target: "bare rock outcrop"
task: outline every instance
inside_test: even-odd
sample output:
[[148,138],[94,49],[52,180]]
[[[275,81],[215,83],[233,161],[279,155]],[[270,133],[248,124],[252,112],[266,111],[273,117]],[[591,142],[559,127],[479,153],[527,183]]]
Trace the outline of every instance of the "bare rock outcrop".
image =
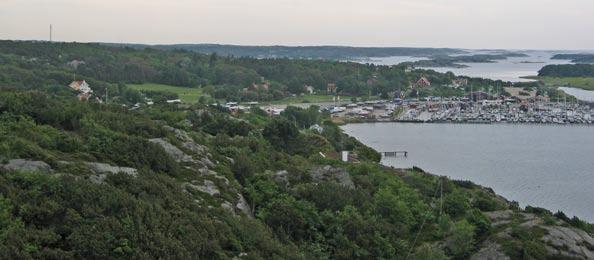
[[496,226],[504,225],[510,223],[513,217],[514,213],[512,210],[500,210],[502,211],[484,212],[484,213],[491,221],[491,225],[495,227]]
[[502,252],[501,247],[500,245],[496,243],[489,240],[487,240],[481,245],[481,249],[476,253],[470,257],[470,260],[509,260],[510,258]]
[[207,147],[203,145],[196,143],[185,131],[168,126],[164,126],[164,129],[170,132],[172,132],[178,141],[181,142],[180,147],[195,155],[197,159],[193,156],[186,153],[179,148],[162,138],[149,139],[150,142],[158,144],[165,150],[168,155],[178,162],[193,163],[202,165],[210,168],[214,168],[215,164],[210,160],[211,155],[208,151]]
[[89,163],[85,163],[91,171],[95,172],[96,173],[105,173],[109,174],[124,173],[132,176],[136,176],[138,173],[137,169],[128,167],[123,167],[108,165],[110,164],[91,162],[87,162]]
[[322,182],[326,181],[331,182],[335,182],[349,188],[356,188],[349,174],[346,169],[342,168],[335,168],[329,165],[314,169],[311,172],[312,179],[316,182]]
[[548,244],[547,249],[550,254],[581,259],[594,259],[594,239],[587,233],[585,231],[574,228],[559,226],[541,226],[548,231],[547,235],[543,236],[542,240]]
[[10,159],[7,164],[0,165],[0,168],[11,171],[21,171],[32,172],[51,173],[52,169],[50,165],[42,161],[36,161],[21,159]]
[[249,205],[245,199],[241,194],[237,194],[239,198],[234,207],[232,203],[225,201],[220,204],[221,208],[225,209],[231,212],[234,216],[238,216],[237,212],[239,211],[240,212],[244,215],[250,218],[253,218],[253,215],[249,206]]
[[190,188],[198,191],[206,193],[212,196],[218,195],[220,194],[220,190],[218,188],[215,183],[209,180],[204,180],[203,184],[199,185],[200,184],[190,183],[185,183],[184,185],[186,189]]
[[128,167],[123,167],[108,165],[110,164],[92,162],[88,162],[84,164],[95,174],[89,178],[93,182],[99,184],[104,182],[108,175],[112,174],[123,173],[135,177],[138,175],[137,169]]
[[239,197],[237,204],[236,202],[236,208],[238,209],[247,216],[249,217],[253,217],[253,214],[249,205],[246,199],[240,194],[238,194],[238,198]]
[[198,170],[199,173],[204,176],[211,176],[217,179],[221,180],[227,185],[229,185],[230,182],[229,181],[225,176],[222,176],[218,173],[212,170],[208,169],[208,167],[203,167]]
[[[586,232],[576,228],[557,225],[546,225],[543,219],[535,214],[531,213],[517,212],[510,210],[487,212],[484,214],[489,217],[492,222],[493,226],[499,226],[508,224],[514,221],[514,216],[519,216],[520,220],[519,226],[526,228],[538,227],[546,230],[546,234],[540,238],[546,244],[546,248],[549,254],[555,256],[561,256],[569,258],[584,259],[594,259],[594,239]],[[511,239],[511,226],[497,234],[500,238]],[[486,255],[493,251],[494,245],[487,245],[491,248],[483,248]],[[493,259],[491,258],[479,258],[474,259]]]
[[273,176],[273,180],[278,184],[286,187],[290,184],[289,181],[289,175],[288,171],[284,170],[280,170],[282,171],[278,171],[271,176]]
[[160,138],[152,138],[154,139],[149,139],[149,143],[150,142],[160,145],[165,151],[171,157],[178,162],[188,162],[192,163],[196,161],[192,158],[192,157],[181,150],[177,147],[170,143],[164,139]]

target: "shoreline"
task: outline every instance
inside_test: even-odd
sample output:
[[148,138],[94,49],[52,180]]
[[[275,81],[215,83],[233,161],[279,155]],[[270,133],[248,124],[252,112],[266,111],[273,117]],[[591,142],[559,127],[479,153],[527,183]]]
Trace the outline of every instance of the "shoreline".
[[[571,217],[576,217],[589,223],[594,223],[590,216],[584,215],[582,214],[570,213],[570,210],[553,207],[538,203],[522,202],[522,199],[517,197],[508,197],[511,195],[503,195],[500,190],[494,188],[493,183],[487,183],[468,176],[464,177],[450,175],[443,172],[447,172],[447,170],[441,169],[426,170],[424,166],[417,164],[418,162],[412,164],[410,163],[400,164],[397,166],[390,164],[382,154],[380,162],[378,162],[381,166],[395,171],[396,172],[414,169],[419,169],[427,174],[438,177],[445,177],[453,181],[466,181],[486,189],[492,190],[497,196],[502,198],[509,202],[514,203],[514,202],[523,210],[529,207],[536,207],[545,209],[554,212],[559,211],[564,213]],[[384,121],[380,122],[364,122],[348,123],[343,125],[354,124],[352,125],[368,123],[393,123],[414,124],[423,123],[421,122],[405,122]],[[374,143],[368,143],[361,139],[345,131],[345,134],[357,140],[363,144],[379,152],[378,148],[371,145]],[[408,160],[403,157],[397,157],[401,160]],[[455,123],[458,124],[473,124],[471,123]],[[519,124],[522,125],[536,125],[534,124]],[[539,124],[542,125],[552,125],[550,124]],[[345,130],[341,125],[341,129]]]
[[587,123],[552,123],[530,122],[474,122],[462,121],[458,122],[454,121],[429,121],[409,120],[389,119],[391,120],[371,119],[359,119],[357,120],[333,120],[333,122],[339,125],[355,124],[376,123],[399,123],[422,124],[444,124],[467,125],[533,125],[556,126],[594,126],[594,123],[589,124]]

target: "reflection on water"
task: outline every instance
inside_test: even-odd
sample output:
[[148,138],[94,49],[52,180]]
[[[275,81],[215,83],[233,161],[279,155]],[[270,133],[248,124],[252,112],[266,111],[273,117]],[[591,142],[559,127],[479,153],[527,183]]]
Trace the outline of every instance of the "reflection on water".
[[384,158],[383,164],[401,168],[417,166],[435,174],[448,176],[454,179],[469,180],[494,189],[497,193],[511,200],[516,200],[522,205],[540,206],[554,211],[561,210],[570,215],[576,215],[589,221],[594,221],[594,161],[592,157],[594,153],[594,126],[515,125],[421,124],[388,123],[374,123],[370,124],[354,124],[343,126],[344,131],[379,151],[389,151],[404,150],[409,152],[408,158]]

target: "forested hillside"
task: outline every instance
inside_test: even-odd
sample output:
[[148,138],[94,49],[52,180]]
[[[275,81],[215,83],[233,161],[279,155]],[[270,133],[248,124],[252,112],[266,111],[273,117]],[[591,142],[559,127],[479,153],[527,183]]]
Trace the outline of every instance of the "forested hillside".
[[[564,242],[547,234],[559,229],[577,234],[581,231],[572,226],[592,232],[592,225],[541,209],[520,212],[516,205],[498,197],[491,191],[466,182],[458,182],[427,174],[418,169],[396,170],[379,166],[379,154],[347,136],[314,107],[308,110],[292,108],[276,119],[257,111],[232,117],[216,108],[163,105],[131,111],[118,106],[76,101],[72,96],[58,97],[35,91],[2,91],[0,98],[1,123],[0,128],[0,253],[3,258],[228,258],[232,257],[294,259],[330,258],[339,259],[366,258],[395,258],[428,259],[465,258],[488,249],[517,258],[533,257],[538,259],[555,254],[544,241],[556,241],[558,253],[570,255],[575,254],[563,249]],[[348,149],[356,154],[358,163],[344,163],[329,154]],[[314,122],[322,125],[322,131],[308,129]],[[588,248],[588,243],[578,240],[580,244],[577,248]]]
[[[59,44],[2,42],[1,46],[0,85],[0,259],[7,259],[402,259],[481,259],[506,256],[517,259],[593,258],[594,254],[593,226],[579,219],[537,208],[521,208],[485,188],[466,181],[456,181],[427,173],[420,169],[392,169],[379,164],[380,154],[347,135],[314,105],[308,109],[289,107],[276,118],[257,108],[245,113],[230,114],[224,107],[199,103],[192,105],[161,102],[133,109],[123,106],[137,95],[118,80],[127,81],[138,67],[156,69],[152,77],[161,78],[169,69],[189,72],[189,68],[228,66],[253,69],[274,75],[285,68],[301,67],[305,70],[331,68],[337,79],[356,69],[370,66],[329,62],[237,59],[203,56],[195,53],[124,49],[84,44]],[[129,94],[102,103],[96,100],[82,101],[63,82],[75,71],[80,76],[85,74],[94,85]],[[74,71],[64,64],[75,59],[86,61]],[[341,161],[341,151],[350,151],[349,162]],[[398,69],[379,67],[388,75]],[[227,81],[233,70],[220,74]],[[188,58],[188,68],[177,64]]]
[[[422,77],[426,77],[436,86],[433,92],[424,90],[423,95],[441,95],[452,91],[447,87],[456,76],[450,73],[445,74],[426,70],[407,71],[405,66],[379,66],[345,62],[316,60],[235,58],[213,54],[207,55],[181,50],[166,51],[154,49],[118,48],[95,44],[0,41],[0,85],[25,88],[37,86],[61,88],[75,79],[85,79],[95,91],[96,95],[103,96],[108,92],[112,96],[119,96],[133,103],[137,102],[139,96],[126,88],[125,84],[155,83],[196,88],[202,87],[206,93],[215,98],[237,101],[268,101],[306,92],[305,86],[311,86],[319,93],[327,93],[327,84],[336,84],[338,95],[356,96],[369,95],[388,97],[390,93],[397,91],[408,91],[411,84],[418,81]],[[468,82],[476,87],[505,86],[507,83],[475,78]],[[266,85],[265,89],[258,86]]]
[[539,76],[548,77],[594,77],[594,64],[569,64],[565,65],[548,65],[541,69],[538,74]]
[[586,54],[557,54],[552,57],[552,59],[569,60],[570,60],[574,63],[594,63],[594,54],[590,54],[584,53]]
[[428,56],[439,55],[460,54],[465,52],[459,49],[443,48],[418,48],[396,47],[358,47],[336,46],[248,46],[232,45],[210,44],[183,44],[161,45],[145,45],[123,44],[106,44],[113,46],[119,46],[139,48],[144,48],[148,47],[167,50],[183,49],[200,53],[208,54],[217,53],[224,56],[271,58],[292,58],[315,59],[331,59],[336,60],[349,58],[372,57],[405,56]]

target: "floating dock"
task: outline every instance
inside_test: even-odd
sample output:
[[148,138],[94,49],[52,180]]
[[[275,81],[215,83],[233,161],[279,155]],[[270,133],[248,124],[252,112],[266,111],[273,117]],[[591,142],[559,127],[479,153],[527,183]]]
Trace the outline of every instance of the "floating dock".
[[393,151],[389,152],[381,152],[382,156],[387,157],[396,157],[401,156],[406,157],[408,156],[408,152],[406,151]]

